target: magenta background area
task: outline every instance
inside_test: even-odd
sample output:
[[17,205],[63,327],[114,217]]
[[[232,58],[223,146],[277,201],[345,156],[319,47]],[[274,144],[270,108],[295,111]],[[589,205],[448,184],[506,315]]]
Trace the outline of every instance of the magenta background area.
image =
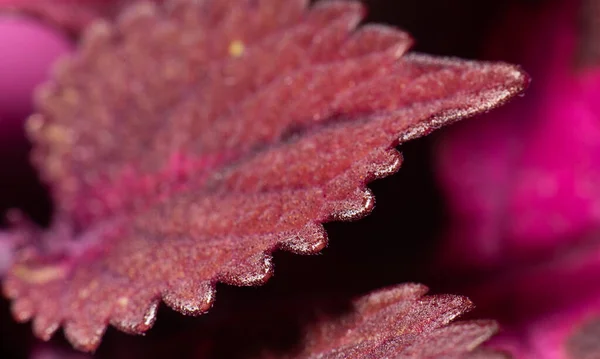
[[38,21],[26,18],[7,16],[1,16],[0,21],[0,127],[0,152],[16,141],[22,141],[22,122],[31,111],[32,103],[31,97],[35,86],[47,78],[52,64],[57,58],[71,50],[72,46],[71,42],[58,31]]

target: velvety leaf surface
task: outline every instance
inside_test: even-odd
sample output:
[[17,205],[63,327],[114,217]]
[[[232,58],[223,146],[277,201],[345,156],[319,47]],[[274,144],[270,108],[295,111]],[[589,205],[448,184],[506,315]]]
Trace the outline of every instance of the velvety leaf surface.
[[133,2],[133,0],[0,0],[0,51],[3,55],[0,59],[0,112],[0,156],[13,151],[28,146],[23,140],[22,129],[24,119],[32,113],[32,94],[35,86],[48,79],[50,65],[61,56],[69,53],[73,50],[75,41],[86,26],[99,18],[114,18],[120,9]]
[[[108,348],[103,344],[95,358],[160,358],[175,353],[180,358],[261,358],[265,359],[306,358],[507,358],[502,353],[480,349],[480,344],[489,338],[498,328],[492,321],[452,321],[458,316],[469,310],[472,306],[469,300],[463,297],[450,295],[425,296],[427,289],[423,285],[405,284],[375,291],[351,301],[335,295],[319,296],[304,295],[275,301],[252,302],[248,303],[254,310],[217,310],[210,316],[197,321],[193,328],[162,333],[159,337],[153,333],[155,340],[131,342],[128,337],[121,337],[121,341],[105,343],[113,346]],[[70,352],[45,346],[43,353],[59,353],[65,356]]]
[[[445,295],[424,297],[427,288],[416,285],[404,285],[379,291],[361,298],[353,303],[350,312],[332,320],[324,318],[307,329],[305,337],[302,342],[300,351],[292,355],[282,356],[288,358],[421,358],[457,358],[464,357],[496,331],[494,322],[484,321],[460,322],[447,325],[454,318],[470,309],[471,303],[463,297]],[[272,358],[267,353],[263,358]]]
[[316,253],[327,244],[322,222],[360,218],[372,209],[375,201],[365,186],[368,181],[396,172],[402,159],[393,147],[457,119],[493,108],[522,90],[528,79],[518,68],[508,65],[433,58],[417,54],[402,56],[412,42],[404,32],[372,24],[354,30],[362,15],[362,6],[352,2],[322,2],[306,10],[306,1],[171,1],[162,6],[144,2],[131,8],[113,25],[102,21],[89,28],[76,55],[56,68],[54,79],[37,92],[38,111],[27,123],[34,144],[34,161],[53,192],[56,208],[52,227],[44,231],[19,220],[14,233],[32,244],[23,249],[4,281],[4,293],[13,300],[13,312],[18,320],[33,320],[33,331],[46,340],[62,325],[68,339],[80,350],[94,350],[108,324],[130,333],[142,333],[153,325],[159,300],[187,315],[205,313],[214,300],[214,286],[217,281],[238,285],[255,285],[265,282],[272,273],[271,252],[279,248],[305,254]]

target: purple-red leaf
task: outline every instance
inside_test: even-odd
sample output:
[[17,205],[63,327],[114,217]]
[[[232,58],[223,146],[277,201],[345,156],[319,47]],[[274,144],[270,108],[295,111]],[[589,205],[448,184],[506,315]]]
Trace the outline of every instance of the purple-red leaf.
[[[96,354],[95,358],[160,358],[174,353],[183,358],[260,358],[264,359],[321,358],[430,358],[466,358],[507,359],[502,353],[481,348],[480,344],[497,331],[497,325],[491,321],[454,321],[456,317],[471,309],[472,305],[465,297],[450,295],[438,295],[424,296],[428,288],[415,284],[405,284],[375,291],[350,301],[331,294],[314,296],[308,293],[291,299],[279,298],[275,301],[265,300],[258,302],[251,300],[242,307],[253,310],[216,309],[214,314],[202,321],[196,321],[193,326],[161,333],[149,341],[139,341],[135,338],[120,336],[105,346]],[[69,353],[57,348],[45,347],[45,353],[56,353],[54,357],[63,357]]]
[[327,244],[322,222],[359,218],[371,211],[374,201],[365,183],[397,171],[402,158],[393,147],[463,117],[487,111],[523,90],[527,76],[514,66],[436,58],[415,54],[403,56],[412,41],[404,32],[373,24],[355,29],[362,16],[362,6],[353,2],[322,2],[307,10],[305,0],[284,1],[262,0],[176,1],[158,5],[144,2],[127,10],[114,25],[102,21],[89,28],[76,55],[56,68],[54,81],[44,86],[37,95],[38,112],[28,120],[29,133],[35,144],[33,160],[52,189],[57,210],[51,228],[45,231],[22,223],[14,231],[31,245],[22,250],[3,284],[6,295],[13,299],[14,316],[23,321],[33,318],[34,332],[46,340],[62,325],[69,340],[80,350],[96,349],[108,323],[129,333],[142,333],[153,325],[159,300],[185,314],[202,314],[213,304],[215,282],[256,286],[272,275],[271,252],[279,248],[306,254],[318,252]]
[[[350,312],[337,318],[322,318],[306,330],[300,350],[292,355],[285,355],[284,358],[407,358],[471,358],[480,355],[475,349],[497,331],[496,323],[485,321],[458,322],[448,325],[453,319],[471,309],[471,303],[464,297],[446,295],[424,296],[428,289],[424,286],[407,284],[378,291],[365,296],[353,302]],[[485,357],[494,358],[500,354],[489,352]],[[266,359],[272,356],[264,355]]]

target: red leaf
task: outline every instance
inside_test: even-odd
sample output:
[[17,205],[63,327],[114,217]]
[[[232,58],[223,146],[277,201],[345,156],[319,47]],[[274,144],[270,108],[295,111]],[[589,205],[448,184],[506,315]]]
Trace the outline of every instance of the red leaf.
[[[260,302],[249,300],[243,307],[252,309],[239,312],[232,308],[215,310],[214,314],[202,321],[196,321],[192,327],[180,328],[158,334],[154,331],[152,340],[139,341],[127,336],[114,337],[94,356],[98,358],[161,358],[175,353],[181,358],[268,358],[272,359],[313,358],[468,358],[507,359],[502,353],[481,348],[480,344],[496,332],[498,326],[492,321],[453,321],[473,306],[467,298],[451,295],[439,295],[425,296],[428,288],[415,284],[405,284],[376,291],[351,301],[334,296],[321,294],[315,298],[311,292],[292,299],[264,300]],[[46,347],[44,352],[49,354],[56,353],[54,357],[66,357],[69,353],[57,348]]]
[[[464,297],[446,295],[424,296],[428,289],[424,286],[408,284],[377,291],[358,299],[352,304],[350,312],[337,318],[322,318],[306,331],[300,350],[293,355],[283,357],[290,358],[430,358],[473,358],[481,354],[474,349],[496,332],[497,328],[495,323],[487,321],[458,322],[448,325],[453,319],[471,309],[471,303]],[[483,357],[493,358],[500,354],[492,351]]]
[[523,90],[528,78],[514,66],[412,55],[402,56],[411,43],[406,33],[373,24],[356,30],[363,8],[354,2],[323,2],[306,11],[306,1],[240,0],[194,2],[182,0],[165,3],[164,7],[148,4],[135,5],[114,24],[98,23],[88,30],[75,57],[57,68],[55,81],[45,86],[37,98],[39,113],[29,119],[30,134],[35,144],[34,161],[52,187],[57,209],[52,228],[44,231],[21,225],[18,233],[35,244],[22,251],[4,282],[5,294],[14,300],[13,311],[18,320],[33,319],[34,332],[46,340],[63,324],[67,338],[80,350],[95,349],[108,323],[130,333],[143,333],[153,324],[159,299],[184,314],[203,314],[213,302],[216,281],[239,285],[260,285],[272,274],[271,252],[278,248],[309,254],[317,252],[327,244],[322,222],[360,218],[372,209],[374,201],[365,183],[397,171],[402,158],[393,147],[457,119],[489,110]]

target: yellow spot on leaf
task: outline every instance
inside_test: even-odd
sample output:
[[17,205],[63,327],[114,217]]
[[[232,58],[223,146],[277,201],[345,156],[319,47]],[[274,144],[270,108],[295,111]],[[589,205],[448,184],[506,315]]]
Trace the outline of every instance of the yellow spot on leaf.
[[30,268],[26,266],[20,265],[22,266],[16,266],[13,271],[14,274],[21,279],[27,282],[35,284],[44,284],[48,282],[63,278],[66,274],[65,268],[61,266],[51,266],[36,268]]
[[122,307],[126,307],[128,305],[129,301],[130,300],[126,297],[119,297],[117,301],[118,305],[120,305]]
[[235,57],[239,57],[243,54],[245,50],[245,46],[243,42],[239,40],[235,40],[230,43],[228,50],[230,56]]

